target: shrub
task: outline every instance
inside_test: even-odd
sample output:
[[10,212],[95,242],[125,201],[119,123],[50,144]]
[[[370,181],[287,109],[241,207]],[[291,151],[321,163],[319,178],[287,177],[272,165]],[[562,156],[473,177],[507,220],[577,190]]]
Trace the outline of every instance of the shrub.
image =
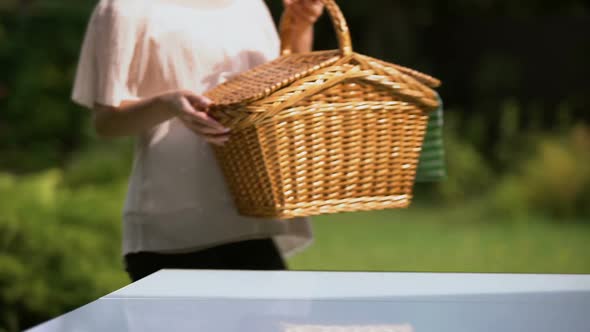
[[457,129],[452,117],[447,117],[444,140],[447,166],[447,178],[439,182],[436,186],[436,197],[439,197],[444,203],[453,204],[464,202],[474,197],[481,196],[490,190],[493,180],[493,173],[480,152],[476,149],[474,145],[463,139],[460,139],[456,133]]
[[32,175],[20,176],[0,174],[0,229],[0,307],[4,308],[0,316],[0,330],[16,331],[40,322],[89,302],[125,284],[127,280],[120,263],[120,213],[122,198],[125,188],[124,183],[120,181],[98,187],[89,186],[73,189],[61,186],[64,174],[56,169]]
[[71,188],[77,188],[87,186],[107,185],[119,182],[127,178],[130,173],[133,155],[131,142],[128,140],[119,140],[100,143],[94,143],[89,147],[83,150],[75,152],[65,168],[63,182],[63,184]]
[[590,145],[590,129],[583,126],[576,126],[566,135],[556,136],[539,137],[531,155],[527,158],[513,174],[504,178],[491,195],[492,212],[511,216],[518,214],[531,214],[544,215],[556,219],[572,220],[578,217],[587,220],[590,215]]

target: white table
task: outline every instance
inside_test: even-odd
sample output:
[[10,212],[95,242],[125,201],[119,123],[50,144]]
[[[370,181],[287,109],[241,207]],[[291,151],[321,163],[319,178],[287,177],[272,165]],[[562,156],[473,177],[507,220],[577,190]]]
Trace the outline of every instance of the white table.
[[231,331],[256,332],[423,332],[528,331],[541,332],[590,331],[590,275],[479,274],[430,273],[322,272],[286,271],[276,272],[249,271],[164,270],[112,293],[76,310],[33,328],[30,332],[105,331],[186,331],[227,332]]

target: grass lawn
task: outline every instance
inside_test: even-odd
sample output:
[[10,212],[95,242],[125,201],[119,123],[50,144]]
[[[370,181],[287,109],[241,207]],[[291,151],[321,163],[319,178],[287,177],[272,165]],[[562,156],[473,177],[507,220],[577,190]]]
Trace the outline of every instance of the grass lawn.
[[320,216],[314,218],[315,241],[312,247],[288,260],[290,268],[296,270],[340,270],[395,271],[478,272],[559,273],[590,273],[590,224],[557,222],[542,220],[524,220],[508,222],[500,222],[473,217],[467,217],[468,213],[460,209],[456,210],[412,207],[406,210],[393,210]]

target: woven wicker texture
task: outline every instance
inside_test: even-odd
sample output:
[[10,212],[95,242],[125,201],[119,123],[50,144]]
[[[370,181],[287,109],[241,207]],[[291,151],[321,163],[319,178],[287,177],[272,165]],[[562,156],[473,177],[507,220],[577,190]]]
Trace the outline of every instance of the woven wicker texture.
[[293,82],[295,80],[334,63],[340,59],[339,50],[329,51],[314,52],[310,54],[297,54],[281,57],[271,62],[259,66],[254,70],[248,71],[244,73],[208,92],[208,96],[216,102],[215,108],[220,109],[243,105],[262,98]]
[[215,151],[239,211],[243,215],[283,219],[329,213],[406,207],[410,204],[417,165],[429,113],[440,105],[437,95],[432,89],[440,84],[438,80],[414,70],[352,52],[347,25],[337,5],[331,0],[324,0],[337,32],[340,46],[339,50],[292,54],[289,48],[289,16],[284,17],[281,26],[282,56],[276,60],[248,71],[207,92],[214,104],[210,111],[212,115],[225,125],[233,128],[233,137],[222,147],[216,147]]

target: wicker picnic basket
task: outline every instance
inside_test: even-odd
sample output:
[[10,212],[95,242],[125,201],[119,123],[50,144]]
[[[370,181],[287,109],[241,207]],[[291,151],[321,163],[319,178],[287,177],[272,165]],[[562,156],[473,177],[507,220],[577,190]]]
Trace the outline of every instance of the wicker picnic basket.
[[413,70],[353,52],[348,27],[340,9],[333,0],[324,0],[338,37],[339,49],[298,54],[291,54],[290,32],[291,16],[285,15],[281,22],[281,56],[275,60],[238,75],[204,94],[214,102],[209,113],[233,131],[232,138],[222,147],[215,147],[215,152],[240,214],[248,216],[285,219],[329,213],[407,207],[410,203],[417,165],[429,113],[438,106],[437,94],[432,89],[440,84],[436,79]]

